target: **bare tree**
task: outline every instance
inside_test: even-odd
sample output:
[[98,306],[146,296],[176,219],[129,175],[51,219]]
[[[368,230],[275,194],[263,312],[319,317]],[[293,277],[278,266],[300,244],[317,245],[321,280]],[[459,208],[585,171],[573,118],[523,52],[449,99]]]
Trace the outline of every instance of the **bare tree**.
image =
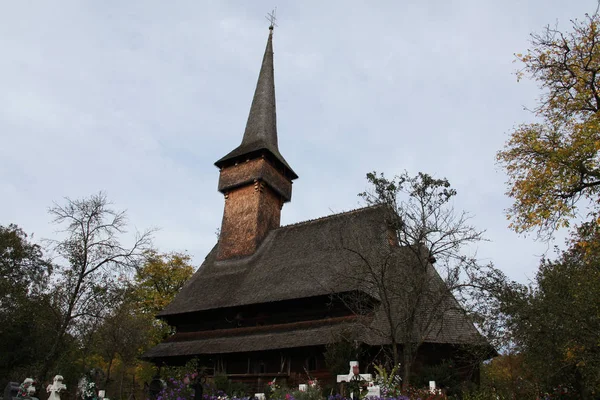
[[113,211],[104,193],[98,193],[88,198],[73,200],[67,198],[65,205],[54,204],[48,211],[54,218],[53,222],[61,226],[65,235],[64,239],[48,241],[58,256],[59,264],[55,267],[59,277],[54,283],[53,298],[53,310],[56,327],[50,339],[52,343],[50,351],[46,354],[40,375],[40,379],[45,379],[61,349],[67,335],[86,331],[86,327],[95,326],[99,320],[111,311],[110,307],[119,297],[116,289],[119,285],[118,280],[120,275],[137,267],[143,259],[144,252],[150,248],[152,230],[136,233],[130,246],[121,245],[121,236],[126,233],[127,220],[125,211]]
[[[452,198],[457,194],[446,179],[436,179],[423,172],[412,178],[406,173],[388,180],[384,175],[373,172],[366,175],[372,188],[359,194],[369,206],[382,205],[388,210],[386,232],[389,245],[374,249],[358,240],[347,241],[343,246],[349,263],[355,266],[352,273],[342,279],[353,280],[380,301],[373,318],[365,325],[371,337],[378,337],[389,346],[394,365],[402,364],[403,385],[409,385],[411,370],[420,347],[427,341],[436,338],[445,340],[452,329],[452,335],[465,335],[458,340],[466,342],[480,336],[466,315],[466,307],[473,304],[476,296],[480,301],[485,297],[480,294],[487,289],[480,285],[483,277],[496,272],[492,265],[480,265],[474,256],[467,255],[468,248],[483,239],[483,233],[469,224],[470,216],[464,212],[457,213],[452,206]],[[350,300],[346,297],[343,301],[358,315],[366,314],[359,306],[365,303],[359,299]]]

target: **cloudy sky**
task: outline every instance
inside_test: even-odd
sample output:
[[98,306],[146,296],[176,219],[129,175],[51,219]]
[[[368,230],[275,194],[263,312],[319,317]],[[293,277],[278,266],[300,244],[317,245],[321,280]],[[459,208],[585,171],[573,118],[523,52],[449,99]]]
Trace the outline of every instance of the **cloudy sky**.
[[54,237],[56,227],[50,224],[47,208],[65,197],[80,198],[104,190],[117,209],[127,209],[132,228],[160,227],[154,242],[161,251],[188,251],[198,266],[215,242],[222,215],[223,197],[217,191],[218,170],[212,165],[241,141],[268,33],[264,15],[277,5],[278,26],[274,38],[279,144],[281,152],[300,177],[293,185],[293,200],[283,208],[283,225],[360,207],[357,193],[365,189],[365,172],[376,170],[391,175],[407,170],[412,174],[421,171],[449,179],[459,192],[454,206],[472,213],[475,227],[486,230],[490,242],[479,245],[478,256],[493,262],[514,279],[525,282],[533,277],[540,257],[550,246],[508,230],[503,210],[509,206],[503,172],[495,163],[495,156],[516,124],[533,120],[524,107],[533,107],[539,92],[534,82],[516,82],[514,53],[526,51],[530,34],[558,21],[560,29],[569,29],[569,19],[580,18],[597,7],[594,0],[418,1],[300,1],[296,2],[250,1],[43,1],[5,0],[0,5],[0,224],[16,223],[37,239]]

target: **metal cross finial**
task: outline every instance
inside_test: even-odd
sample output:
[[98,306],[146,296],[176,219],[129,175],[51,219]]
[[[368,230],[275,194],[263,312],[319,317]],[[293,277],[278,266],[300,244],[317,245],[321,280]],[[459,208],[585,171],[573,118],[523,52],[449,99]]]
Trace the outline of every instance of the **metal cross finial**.
[[272,30],[276,27],[279,26],[275,23],[276,19],[276,7],[275,7],[272,12],[268,14],[265,17],[270,23],[269,29]]

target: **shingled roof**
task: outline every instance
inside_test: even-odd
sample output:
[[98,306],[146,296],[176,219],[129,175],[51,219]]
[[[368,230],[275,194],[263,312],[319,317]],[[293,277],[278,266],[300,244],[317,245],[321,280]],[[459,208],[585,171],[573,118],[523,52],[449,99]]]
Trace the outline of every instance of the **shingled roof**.
[[183,335],[177,335],[153,348],[144,354],[144,358],[148,359],[168,357],[188,356],[202,354],[220,354],[238,352],[247,352],[322,345],[336,341],[340,336],[351,333],[355,335],[360,333],[362,326],[354,321],[341,321],[332,319],[330,320],[312,321],[304,323],[291,323],[265,327],[248,330],[244,329],[233,329],[221,330],[212,335],[205,335],[208,337],[193,337],[202,335],[193,335],[188,338]]
[[[361,267],[362,259],[356,256],[357,251],[365,258],[377,262],[390,254],[390,249],[396,254],[402,252],[401,248],[391,246],[387,220],[390,209],[384,206],[376,206],[356,210],[279,228],[271,231],[257,252],[251,256],[242,259],[219,261],[215,259],[215,249],[208,255],[203,264],[175,298],[158,316],[165,318],[181,314],[255,304],[260,304],[361,290],[377,300],[377,290],[356,278],[356,271]],[[331,339],[322,332],[340,330],[341,326],[302,327],[287,324],[285,329],[271,332],[256,332],[247,335],[224,337],[189,337],[177,342],[165,343],[147,353],[145,357],[158,357],[162,354],[176,355],[211,353],[234,349],[248,351],[322,344]],[[444,318],[433,322],[425,338],[425,342],[440,343],[483,343],[483,339],[472,323],[464,314],[456,302],[456,307],[445,307]],[[363,341],[372,345],[388,343],[389,338],[375,333],[387,324],[384,312],[380,307],[366,325],[377,326]],[[432,284],[440,287],[445,284],[431,265],[430,270],[433,277]],[[435,307],[430,304],[424,303],[424,307]],[[448,302],[455,302],[454,298],[448,298]],[[358,329],[355,323],[352,329]]]
[[201,266],[170,304],[160,313],[158,317],[222,308],[316,296],[359,289],[368,290],[357,286],[353,281],[340,282],[340,277],[351,275],[359,260],[348,260],[347,247],[361,248],[372,257],[389,247],[385,220],[387,209],[380,206],[361,209],[275,229],[269,233],[257,251],[252,255],[244,258],[216,261],[216,245]]
[[238,147],[217,161],[215,165],[220,168],[228,164],[251,157],[259,156],[264,152],[270,155],[274,162],[284,167],[290,179],[294,179],[298,177],[280,153],[278,147],[276,113],[272,36],[272,28],[269,35],[253,99],[242,142]]
[[[374,346],[390,344],[390,340],[388,336],[376,334],[383,329],[369,329],[372,325],[381,324],[386,324],[383,313],[379,311],[373,319],[359,318],[347,321],[332,319],[302,323],[291,323],[274,326],[267,326],[256,329],[232,329],[203,332],[189,335],[183,334],[177,334],[167,341],[159,344],[146,352],[142,357],[149,360],[172,357],[191,356],[205,354],[219,354],[260,351],[323,345],[339,341],[341,337],[352,337],[366,344]],[[423,339],[425,343],[475,344],[489,346],[468,319],[458,313],[451,313]],[[494,349],[489,349],[492,354]]]

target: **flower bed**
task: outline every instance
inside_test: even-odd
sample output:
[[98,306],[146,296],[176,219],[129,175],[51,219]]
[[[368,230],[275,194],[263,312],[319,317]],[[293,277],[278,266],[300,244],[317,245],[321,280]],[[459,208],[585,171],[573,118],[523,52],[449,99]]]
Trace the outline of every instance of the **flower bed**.
[[[381,388],[382,396],[378,397],[374,396],[365,397],[366,390],[361,392],[360,400],[447,400],[445,395],[432,393],[427,389],[418,389],[410,388],[404,391],[401,387],[401,380],[397,378],[394,369],[388,375],[381,372],[376,382]],[[263,391],[267,400],[350,400],[350,398],[338,394],[326,396],[318,381],[309,377],[305,386],[301,384],[302,390],[294,390],[279,384],[276,379],[268,383]],[[181,379],[170,378],[166,380],[167,385],[158,395],[156,400],[194,400],[194,386],[199,384],[197,373],[187,374]],[[215,377],[214,382],[203,384],[203,400],[249,400],[254,397],[254,393],[243,393],[238,390],[227,391],[216,389],[229,387],[231,389],[233,385],[226,385]]]

